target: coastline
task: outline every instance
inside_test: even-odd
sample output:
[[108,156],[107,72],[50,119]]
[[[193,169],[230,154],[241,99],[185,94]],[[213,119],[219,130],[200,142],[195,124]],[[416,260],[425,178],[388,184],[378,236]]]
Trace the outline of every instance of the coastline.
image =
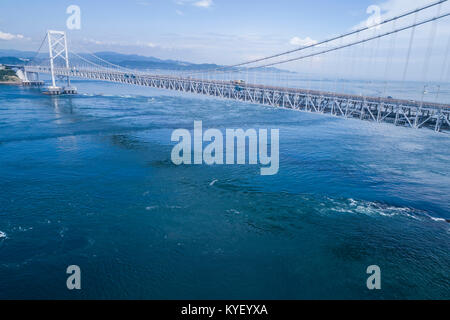
[[21,80],[15,80],[13,81],[0,81],[0,85],[14,85],[21,86],[23,84]]
[[23,83],[22,79],[18,76],[17,72],[14,71],[10,69],[6,69],[3,67],[4,68],[0,68],[0,85],[22,85]]

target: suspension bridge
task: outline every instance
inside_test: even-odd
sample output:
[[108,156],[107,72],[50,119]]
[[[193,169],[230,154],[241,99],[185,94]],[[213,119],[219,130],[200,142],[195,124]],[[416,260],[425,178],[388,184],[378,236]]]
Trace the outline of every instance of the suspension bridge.
[[[23,66],[10,66],[22,72],[24,83],[41,85],[39,74],[51,74],[51,84],[46,91],[50,95],[75,94],[77,89],[70,84],[70,78],[90,79],[198,94],[308,112],[313,112],[414,128],[430,128],[438,132],[450,132],[449,80],[450,62],[448,58],[450,50],[450,37],[448,30],[450,11],[447,0],[440,0],[410,11],[357,28],[349,32],[318,42],[314,41],[301,47],[237,64],[203,70],[181,70],[175,71],[136,70],[112,63],[87,50],[76,52],[69,49],[67,35],[61,31],[48,31],[34,59]],[[420,92],[413,98],[409,97],[410,75],[418,78]],[[358,72],[366,77],[357,82],[361,92],[353,92],[346,75],[357,79]],[[306,70],[304,78],[294,81],[294,76],[302,72],[288,72],[289,68]],[[423,59],[414,58],[414,43],[423,51]],[[49,54],[47,59],[40,58],[42,48],[47,41]],[[399,89],[395,97],[387,94],[394,83]],[[429,91],[433,91],[434,97],[429,99]],[[64,80],[64,87],[56,85]],[[439,49],[443,42],[445,50]]]

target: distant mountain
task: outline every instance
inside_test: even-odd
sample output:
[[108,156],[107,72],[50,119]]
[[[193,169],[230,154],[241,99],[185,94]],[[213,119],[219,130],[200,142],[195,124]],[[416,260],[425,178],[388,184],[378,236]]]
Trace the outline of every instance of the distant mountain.
[[36,53],[27,51],[23,51],[6,49],[0,49],[0,64],[10,64],[21,65],[26,63],[36,55]]
[[[100,58],[114,64],[124,67],[134,69],[160,69],[191,70],[208,69],[222,67],[215,64],[196,64],[188,62],[183,61],[171,60],[165,60],[157,58],[138,55],[132,55],[122,54],[114,52],[98,52],[94,54]],[[89,54],[84,54],[84,58],[89,58]]]
[[[100,59],[107,61],[110,63],[131,69],[152,70],[152,69],[173,70],[180,70],[184,71],[189,70],[207,70],[219,68],[223,68],[225,67],[215,64],[196,64],[188,62],[175,60],[165,60],[154,57],[150,57],[132,54],[121,54],[121,53],[105,51],[94,53],[100,60],[87,53],[78,54],[83,58],[95,63],[102,65],[106,65]],[[4,49],[0,49],[0,64],[14,64],[19,65],[26,64],[29,60],[34,59],[36,63],[47,59],[47,54],[41,52],[36,58],[36,53],[32,52]],[[286,71],[273,68],[267,68],[266,71],[286,72]]]
[[30,58],[35,56],[36,54],[35,52],[25,51],[14,50],[8,49],[0,49],[0,58],[6,57],[25,58]]
[[[95,53],[95,56],[108,62],[114,64],[127,68],[134,69],[158,69],[177,70],[208,69],[220,67],[219,65],[211,64],[196,64],[183,61],[169,60],[165,60],[154,57],[150,57],[132,54],[124,54],[113,52],[99,52]],[[47,54],[41,52],[36,58],[36,53],[32,52],[4,49],[0,49],[0,64],[16,64],[18,65],[25,64],[30,60],[34,58],[36,62],[47,59]],[[100,60],[87,53],[78,54],[83,58],[98,64],[105,65]]]
[[18,65],[22,65],[27,63],[30,60],[25,58],[20,58],[8,56],[3,56],[5,57],[0,57],[0,64]]
[[175,63],[178,61],[168,60],[163,60],[158,58],[152,57],[143,56],[134,54],[122,54],[114,52],[110,52],[106,51],[107,52],[99,52],[95,53],[95,55],[110,62],[115,63],[120,62],[126,60],[130,61],[149,62],[160,62]]

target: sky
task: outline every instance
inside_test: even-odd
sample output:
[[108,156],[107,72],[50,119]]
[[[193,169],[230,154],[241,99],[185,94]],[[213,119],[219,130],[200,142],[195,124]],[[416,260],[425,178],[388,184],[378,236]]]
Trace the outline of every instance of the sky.
[[[0,0],[0,49],[14,49],[35,51],[39,46],[48,29],[67,31],[71,47],[77,51],[113,51],[200,63],[233,64],[291,49],[349,31],[359,25],[364,25],[373,12],[368,11],[369,7],[375,5],[380,6],[382,17],[391,16],[417,7],[435,0],[253,0],[75,0]],[[65,10],[71,5],[78,5],[81,10],[81,30],[67,30],[66,22],[69,17]],[[438,43],[447,41],[439,38]],[[450,27],[449,18],[445,23]]]
[[13,48],[23,50],[33,50],[37,49],[47,29],[65,30],[67,17],[66,8],[74,3],[81,8],[81,29],[68,32],[71,40],[96,51],[103,50],[110,50],[198,62],[232,63],[294,47],[290,40],[296,37],[300,39],[321,39],[337,32],[343,32],[367,18],[366,9],[374,0],[276,0],[94,0],[41,0],[37,1],[21,0],[0,0],[0,32],[19,36],[10,40],[0,40],[0,48]]

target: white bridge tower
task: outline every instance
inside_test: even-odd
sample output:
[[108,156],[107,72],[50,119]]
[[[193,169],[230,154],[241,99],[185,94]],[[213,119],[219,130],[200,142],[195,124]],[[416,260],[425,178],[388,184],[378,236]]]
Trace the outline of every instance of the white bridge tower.
[[48,87],[48,94],[75,94],[77,90],[75,87],[71,87],[70,82],[70,78],[67,74],[67,86],[62,89],[56,86],[55,71],[55,61],[59,59],[64,61],[64,67],[69,71],[70,68],[66,33],[63,31],[57,31],[49,30],[47,34],[49,48],[50,62],[52,82],[52,86]]

